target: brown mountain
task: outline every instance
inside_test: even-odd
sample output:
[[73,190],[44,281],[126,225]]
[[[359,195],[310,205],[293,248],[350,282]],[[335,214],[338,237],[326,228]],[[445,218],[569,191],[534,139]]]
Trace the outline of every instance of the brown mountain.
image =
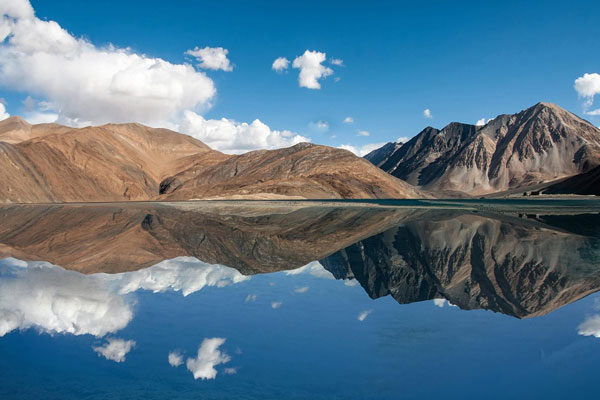
[[343,207],[316,205],[308,203],[297,204],[256,202],[233,205],[218,201],[203,203],[127,203],[104,205],[0,205],[0,258],[13,257],[24,260],[36,260],[47,261],[65,268],[85,273],[105,272],[110,273],[138,270],[178,256],[193,256],[205,262],[233,267],[246,275],[263,272],[271,272],[297,268],[330,254],[355,242],[396,225],[403,219],[414,215],[414,210],[405,208],[351,206]]
[[584,120],[554,104],[539,103],[530,108],[513,115],[500,115],[483,126],[453,123],[440,130],[428,127],[408,142],[398,148],[384,160],[378,160],[376,165],[393,175],[415,186],[434,191],[454,191],[477,195],[509,190],[584,173],[600,164],[600,130]]
[[306,144],[301,144],[288,149],[252,152],[239,156],[227,155],[211,149],[203,143],[189,136],[165,129],[156,129],[137,124],[114,124],[76,129],[54,124],[31,125],[18,117],[12,117],[0,122],[0,178],[4,183],[0,188],[0,202],[44,202],[105,201],[168,199],[187,200],[193,198],[220,197],[241,197],[245,198],[270,197],[329,198],[389,198],[424,197],[422,193],[398,179],[389,176],[365,161],[344,150]]

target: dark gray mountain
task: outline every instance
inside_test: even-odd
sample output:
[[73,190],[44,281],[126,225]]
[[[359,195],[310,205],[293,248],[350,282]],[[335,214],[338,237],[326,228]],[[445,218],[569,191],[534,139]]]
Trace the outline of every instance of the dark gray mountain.
[[389,142],[381,147],[377,149],[372,151],[363,157],[376,166],[380,166],[396,151],[402,146],[403,142]]
[[599,166],[587,172],[573,176],[561,182],[551,185],[543,190],[543,193],[548,194],[570,194],[593,195],[600,195],[600,166]]
[[479,195],[508,190],[555,180],[587,172],[600,164],[600,130],[584,120],[554,104],[539,103],[530,108],[513,115],[500,115],[483,126],[456,123],[452,123],[440,130],[428,127],[408,142],[391,153],[385,160],[377,159],[376,165],[393,175],[421,188],[436,191],[447,190]]
[[598,214],[575,216],[552,216],[529,219],[501,216],[492,217],[470,214],[427,212],[405,221],[398,226],[356,243],[321,260],[321,264],[337,278],[355,278],[373,299],[389,295],[402,304],[434,299],[445,299],[463,309],[487,309],[520,318],[543,315],[599,290],[600,282],[598,226],[600,222]]

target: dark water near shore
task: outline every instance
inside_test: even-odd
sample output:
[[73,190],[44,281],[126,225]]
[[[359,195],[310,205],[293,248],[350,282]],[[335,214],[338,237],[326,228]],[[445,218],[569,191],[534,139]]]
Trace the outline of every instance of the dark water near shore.
[[0,399],[105,399],[109,398],[286,399],[540,398],[599,398],[595,376],[600,364],[600,205],[596,200],[516,200],[460,201],[318,202],[212,202],[156,204],[150,203],[86,205],[0,206]]

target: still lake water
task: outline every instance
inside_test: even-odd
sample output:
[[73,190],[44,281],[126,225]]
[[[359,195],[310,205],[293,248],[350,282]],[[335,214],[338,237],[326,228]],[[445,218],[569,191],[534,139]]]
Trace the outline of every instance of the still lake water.
[[165,399],[333,399],[493,398],[598,399],[600,392],[595,379],[600,366],[600,254],[600,203],[596,201],[528,201],[507,201],[323,203],[313,202],[212,202],[155,204],[151,203],[0,207],[0,399]]

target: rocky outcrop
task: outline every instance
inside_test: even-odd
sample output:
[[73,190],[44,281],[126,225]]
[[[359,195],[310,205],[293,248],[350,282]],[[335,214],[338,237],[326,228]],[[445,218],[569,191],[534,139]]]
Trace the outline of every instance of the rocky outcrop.
[[428,127],[408,142],[397,149],[383,161],[379,160],[376,165],[393,175],[413,185],[436,192],[445,191],[465,192],[472,195],[479,195],[509,190],[551,181],[585,172],[600,164],[600,130],[581,118],[553,104],[539,103],[530,108],[513,115],[500,115],[483,126],[452,123],[440,130]]

